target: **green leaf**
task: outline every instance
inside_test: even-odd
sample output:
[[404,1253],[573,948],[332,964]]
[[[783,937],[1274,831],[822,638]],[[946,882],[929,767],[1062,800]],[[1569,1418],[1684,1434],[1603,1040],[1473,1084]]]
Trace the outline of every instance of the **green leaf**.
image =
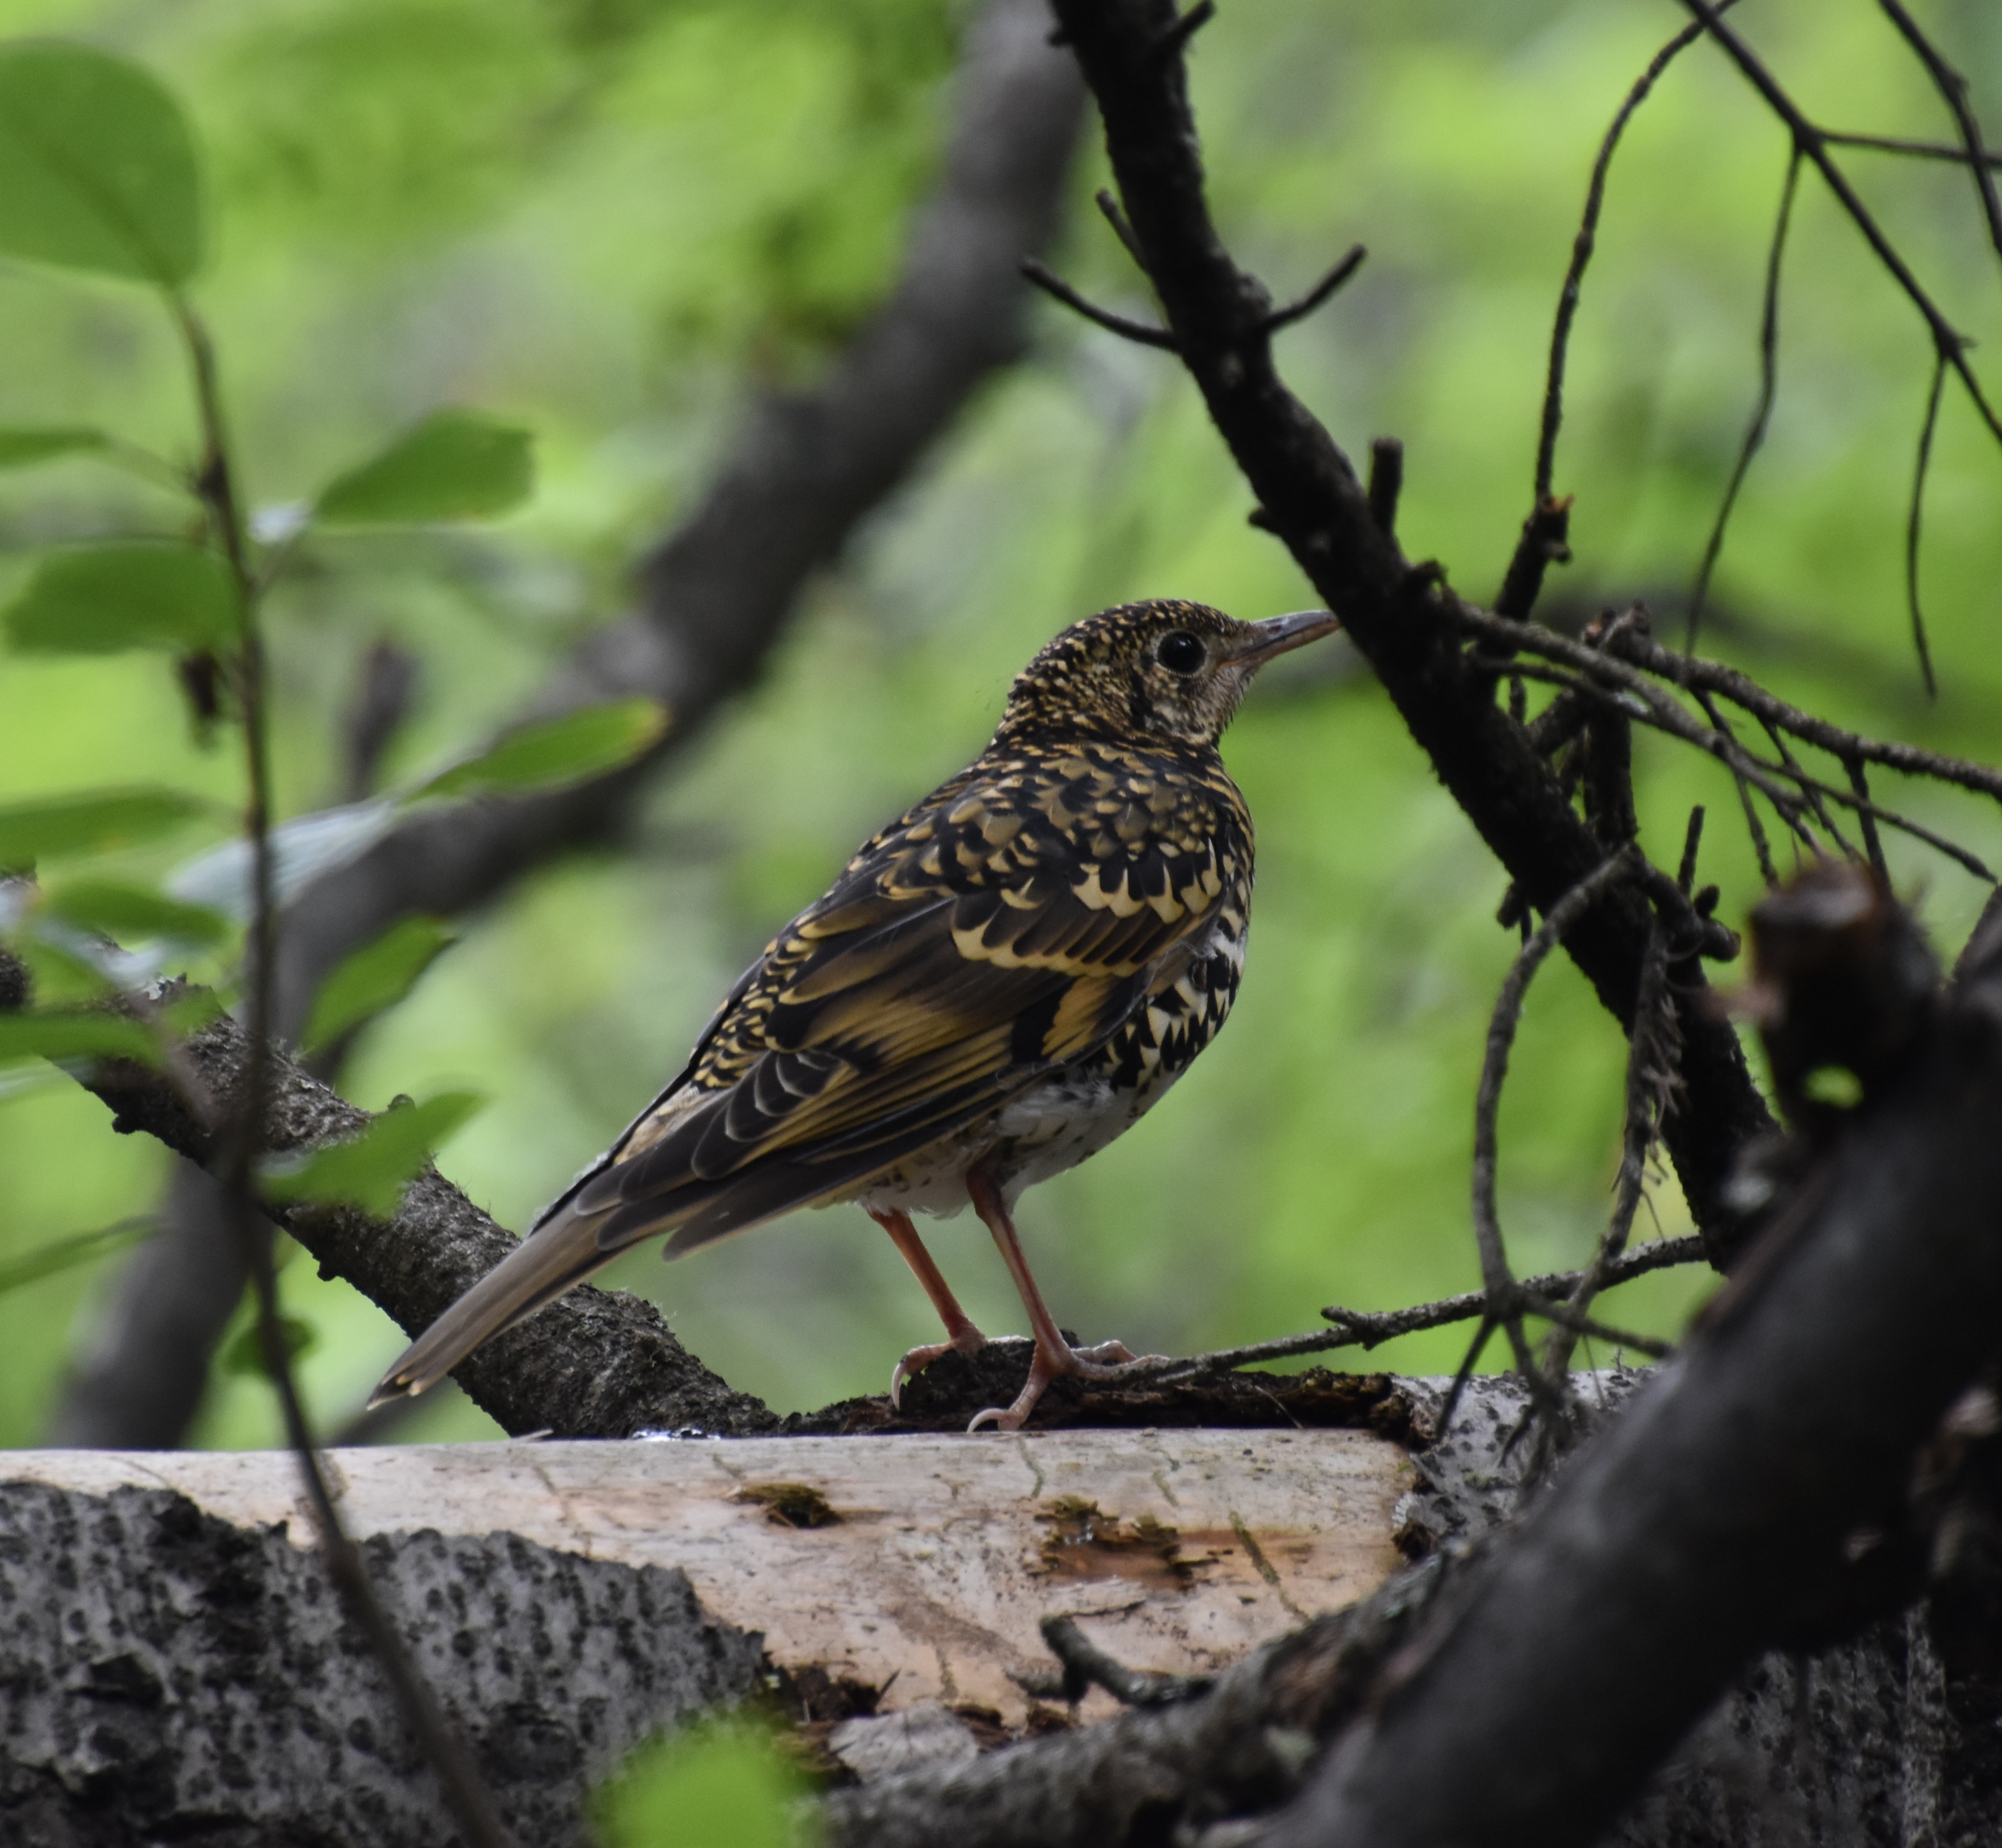
[[40,1058],[55,1061],[96,1057],[120,1057],[157,1066],[160,1055],[152,1035],[138,1021],[99,1009],[59,1012],[0,1013],[0,1065]]
[[524,726],[505,735],[483,755],[450,769],[414,790],[410,800],[459,798],[492,793],[518,793],[564,785],[616,769],[639,756],[664,734],[670,717],[664,706],[644,698],[611,703]]
[[157,1222],[148,1215],[118,1221],[112,1225],[51,1240],[0,1265],[0,1295],[143,1240],[155,1231]]
[[591,1811],[607,1848],[792,1848],[798,1841],[793,1811],[807,1790],[803,1780],[780,1756],[770,1739],[749,1726],[724,1723],[702,1726],[641,1746],[591,1798]]
[[345,959],[325,979],[318,992],[301,1043],[309,1050],[323,1046],[401,1000],[439,954],[455,940],[455,933],[438,919],[420,915],[406,919]]
[[192,133],[176,101],[153,76],[134,64],[81,45],[51,40],[22,40],[0,47],[0,254],[171,287],[186,282],[199,265],[202,246],[202,188]]
[[532,435],[528,431],[469,411],[448,410],[436,413],[409,431],[377,457],[339,477],[321,493],[314,515],[324,525],[423,525],[502,514],[527,499],[533,488]]
[[229,920],[210,908],[177,901],[146,887],[111,880],[90,878],[66,882],[47,892],[42,908],[48,915],[120,943],[160,938],[199,946],[212,945],[226,938],[232,927]]
[[27,466],[74,453],[102,452],[109,447],[109,439],[102,431],[81,427],[0,427],[0,469]]
[[225,563],[214,554],[192,546],[163,542],[132,542],[67,550],[44,557],[24,590],[5,612],[5,626],[13,648],[26,653],[106,654],[134,648],[158,648],[182,655],[221,648],[235,637],[240,624],[236,589]]
[[352,1203],[378,1219],[392,1215],[406,1186],[425,1166],[435,1148],[480,1108],[485,1099],[470,1092],[445,1092],[418,1104],[395,1107],[371,1121],[358,1138],[314,1150],[303,1159],[270,1163],[265,1170],[264,1191],[276,1201]]
[[127,846],[173,832],[209,811],[210,805],[194,796],[158,786],[138,786],[83,793],[0,807],[0,870],[25,871],[42,858],[99,852]]
[[[218,1364],[223,1372],[236,1376],[267,1377],[260,1327],[254,1312],[248,1322],[225,1344],[218,1356]],[[281,1313],[278,1318],[280,1331],[287,1353],[295,1362],[319,1344],[319,1334],[310,1323],[300,1316]]]

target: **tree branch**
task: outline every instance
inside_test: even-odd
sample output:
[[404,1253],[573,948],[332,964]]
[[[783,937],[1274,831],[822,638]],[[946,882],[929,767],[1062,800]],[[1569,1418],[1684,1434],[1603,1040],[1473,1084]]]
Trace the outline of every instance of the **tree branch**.
[[[1276,375],[1270,353],[1268,293],[1231,260],[1209,217],[1197,140],[1180,60],[1156,51],[1174,16],[1163,0],[1055,0],[1059,19],[1101,107],[1107,146],[1127,212],[1184,359],[1274,531],[1348,629],[1448,787],[1531,905],[1544,910],[1599,864],[1604,851],[1570,807],[1555,776],[1492,696],[1492,680],[1474,671],[1456,644],[1460,603],[1432,570],[1413,568],[1377,519],[1347,457]],[[1736,1152],[1771,1124],[1730,1028],[1711,1011],[1700,975],[1678,968],[1675,992],[1683,1051],[1684,1104],[1666,1127],[1666,1139],[1693,1212],[1716,1261],[1728,1260],[1735,1234],[1723,1188]],[[1631,1024],[1648,936],[1649,906],[1638,892],[1615,894],[1579,924],[1567,947],[1622,1026]]]

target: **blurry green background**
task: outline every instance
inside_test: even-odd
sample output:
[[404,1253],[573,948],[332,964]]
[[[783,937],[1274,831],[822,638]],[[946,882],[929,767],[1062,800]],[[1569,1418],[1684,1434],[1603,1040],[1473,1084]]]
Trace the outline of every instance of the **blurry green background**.
[[[219,337],[230,407],[257,504],[293,501],[435,404],[465,402],[535,427],[542,486],[527,511],[489,529],[316,540],[272,608],[285,812],[335,799],[340,714],[366,648],[388,636],[421,660],[420,701],[389,772],[432,766],[484,736],[584,632],[619,612],[628,567],[697,497],[751,389],[807,378],[884,290],[936,161],[962,7],[936,0],[0,0],[0,32],[73,34],[144,60],[183,97],[209,152],[217,232],[197,295]],[[469,1084],[493,1099],[439,1159],[471,1196],[518,1229],[668,1079],[734,975],[871,828],[980,748],[1013,673],[1059,626],[1115,600],[1170,593],[1256,617],[1314,601],[1281,546],[1245,524],[1250,500],[1177,366],[1041,306],[1032,357],[992,387],[807,599],[765,675],[660,785],[630,851],[579,856],[534,877],[484,916],[356,1050],[344,1087],[364,1105]],[[1473,1094],[1489,1006],[1514,943],[1493,921],[1505,883],[1365,674],[1331,672],[1332,654],[1272,674],[1226,741],[1261,843],[1250,970],[1230,1030],[1138,1131],[1026,1201],[1024,1237],[1060,1318],[1087,1337],[1178,1351],[1309,1329],[1322,1304],[1396,1307],[1475,1283],[1466,1194]],[[1548,329],[1596,144],[1627,83],[1684,16],[1665,1],[1227,0],[1191,61],[1218,214],[1239,256],[1286,293],[1358,240],[1370,260],[1330,309],[1281,343],[1289,378],[1353,455],[1380,433],[1406,442],[1403,543],[1489,599],[1526,507]],[[1715,594],[1736,620],[1712,643],[1789,696],[1856,724],[1992,760],[2001,748],[2000,455],[1949,387],[1927,506],[1923,573],[1942,696],[1925,703],[1903,613],[1902,534],[1930,354],[1924,328],[1809,176],[1789,258],[1778,407],[1722,559]],[[1754,395],[1760,280],[1787,153],[1781,132],[1721,58],[1698,47],[1667,75],[1620,154],[1576,335],[1557,489],[1577,493],[1572,564],[1549,594],[1671,605],[1685,591]],[[852,1208],[795,1218],[668,1269],[648,1250],[609,1278],[652,1296],[705,1361],[783,1410],[879,1389],[931,1313],[881,1233]],[[1534,990],[1503,1111],[1503,1222],[1523,1271],[1580,1262],[1603,1222],[1616,1159],[1624,1044],[1561,958]],[[138,291],[0,265],[0,423],[100,423],[178,455],[190,445],[186,385],[157,308]],[[131,656],[106,662],[0,659],[0,797],[155,779],[229,797],[235,758],[197,748],[167,668]],[[16,1078],[0,1104],[0,1260],[151,1206],[167,1159],[57,1074]],[[1863,0],[1754,0],[1735,16],[1824,124],[1944,139],[1951,131],[1920,70]],[[1844,162],[1962,327],[1996,345],[2002,275],[1964,173],[1854,152]],[[0,1295],[0,1443],[32,1443],[117,1258]],[[52,540],[173,525],[177,507],[85,462],[0,478],[0,598]],[[1728,780],[1648,735],[1636,747],[1644,841],[1672,865],[1692,801],[1711,807],[1703,868],[1737,923],[1759,890]],[[302,1377],[323,1424],[354,1412],[403,1337],[371,1304],[291,1262],[287,1302],[318,1332]],[[1143,312],[1144,295],[1088,200],[1105,177],[1093,125],[1058,267],[1102,300]],[[933,1246],[978,1320],[999,1333],[1022,1319],[986,1236],[969,1215],[936,1229]],[[2002,126],[2002,12],[1962,0],[1919,9]],[[1951,950],[1985,894],[1963,872],[1894,839],[1892,868]],[[263,1445],[277,1429],[262,1383],[218,1371],[197,1440]],[[1647,1279],[1608,1300],[1608,1319],[1672,1334],[1706,1285],[1693,1271]],[[1993,807],[1887,779],[1882,793],[2002,861]],[[1449,1370],[1464,1331],[1446,1330],[1348,1363]],[[441,1395],[401,1436],[491,1434],[464,1400]],[[1670,1180],[1652,1194],[1662,1230],[1688,1229]]]

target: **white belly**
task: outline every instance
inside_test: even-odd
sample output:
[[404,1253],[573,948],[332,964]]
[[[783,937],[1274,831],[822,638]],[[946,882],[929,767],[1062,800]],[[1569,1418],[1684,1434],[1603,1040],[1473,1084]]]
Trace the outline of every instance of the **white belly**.
[[1104,1076],[1079,1072],[1052,1078],[1011,1101],[994,1119],[961,1138],[919,1152],[854,1198],[867,1210],[901,1210],[946,1218],[955,1215],[969,1203],[964,1177],[968,1168],[984,1161],[996,1176],[1006,1204],[1010,1207],[1027,1188],[1077,1165],[1123,1134],[1172,1084],[1173,1076],[1139,1088],[1116,1087]]

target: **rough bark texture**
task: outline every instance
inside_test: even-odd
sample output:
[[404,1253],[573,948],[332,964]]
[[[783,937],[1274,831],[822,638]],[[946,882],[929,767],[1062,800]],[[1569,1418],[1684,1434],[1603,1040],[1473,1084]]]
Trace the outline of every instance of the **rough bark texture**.
[[[1083,106],[1073,62],[1048,46],[1042,0],[989,0],[968,25],[949,145],[937,188],[917,215],[898,285],[815,390],[760,401],[692,514],[642,563],[636,608],[589,637],[521,716],[535,718],[597,701],[644,695],[666,703],[673,724],[657,751],[627,771],[535,800],[493,800],[410,820],[358,861],[314,881],[281,923],[277,1016],[283,1037],[297,1034],[323,977],[347,954],[413,912],[450,916],[489,901],[536,864],[617,830],[647,783],[757,671],[813,572],[832,561],[860,524],[910,472],[985,381],[1021,354],[1026,293],[1017,264],[1045,246],[1058,215]],[[163,1209],[170,1234],[133,1254],[55,1416],[53,1441],[108,1446],[177,1442],[198,1403],[210,1343],[240,1299],[244,1276],[229,1233],[199,1179],[177,1183]]]
[[[120,1848],[179,1839],[257,1848],[441,1848],[457,1833],[364,1643],[348,1623],[316,1557],[294,1546],[281,1527],[246,1529],[207,1515],[183,1495],[129,1487],[103,1497],[17,1483],[0,1494],[0,1838],[18,1848]],[[607,1564],[499,1533],[473,1539],[423,1532],[371,1539],[364,1547],[373,1582],[427,1674],[471,1742],[504,1817],[525,1843],[581,1843],[583,1796],[635,1743],[703,1708],[741,1700],[759,1682],[760,1639],[707,1618],[680,1572]]]
[[[1372,665],[1439,775],[1530,904],[1544,911],[1602,863],[1606,851],[1566,800],[1550,768],[1495,699],[1495,675],[1462,650],[1456,598],[1436,566],[1413,566],[1376,517],[1347,456],[1280,378],[1271,359],[1271,300],[1262,284],[1234,264],[1209,218],[1195,125],[1187,97],[1174,0],[1055,0],[1055,10],[1098,102],[1120,192],[1181,354],[1261,506],[1260,522],[1281,538]],[[1692,957],[1673,971],[1685,1100],[1665,1124],[1665,1138],[1693,1213],[1720,1264],[1732,1257],[1739,1229],[1722,1197],[1735,1156],[1772,1124],[1728,1023],[1711,1007],[1700,968]],[[1565,947],[1614,1016],[1631,1028],[1649,926],[1649,907],[1636,891],[1620,889],[1594,907],[1567,937]]]

